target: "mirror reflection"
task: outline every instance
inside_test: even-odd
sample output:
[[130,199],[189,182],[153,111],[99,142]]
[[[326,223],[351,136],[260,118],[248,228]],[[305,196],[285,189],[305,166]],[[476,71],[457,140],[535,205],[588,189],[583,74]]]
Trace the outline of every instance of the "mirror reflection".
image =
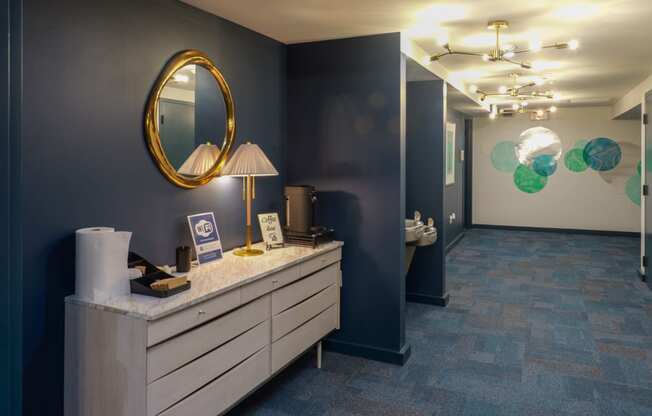
[[220,147],[226,134],[226,106],[222,92],[215,79],[208,70],[198,65],[186,65],[173,74],[163,88],[158,103],[158,125],[161,144],[167,158],[178,174],[191,178],[201,176],[214,166],[221,152]]

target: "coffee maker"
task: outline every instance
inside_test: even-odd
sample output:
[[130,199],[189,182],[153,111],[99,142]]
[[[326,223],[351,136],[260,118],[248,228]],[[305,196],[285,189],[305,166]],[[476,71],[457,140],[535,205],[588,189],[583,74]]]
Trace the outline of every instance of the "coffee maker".
[[318,202],[317,193],[314,187],[309,185],[298,185],[296,186],[286,186],[284,190],[284,194],[286,202],[286,223],[284,227],[284,231],[286,242],[290,244],[307,245],[314,248],[321,243],[327,242],[332,240],[333,230],[326,227],[313,225]]

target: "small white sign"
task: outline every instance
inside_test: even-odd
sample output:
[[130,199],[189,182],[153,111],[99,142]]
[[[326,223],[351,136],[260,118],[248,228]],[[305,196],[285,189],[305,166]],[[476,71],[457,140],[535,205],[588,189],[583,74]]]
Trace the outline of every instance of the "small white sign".
[[258,219],[263,239],[267,246],[279,245],[284,243],[283,235],[281,227],[278,213],[263,213],[258,215]]
[[188,216],[188,222],[196,253],[198,262],[202,264],[208,263],[214,261],[221,260],[223,255],[221,241],[214,217],[213,212],[209,212]]

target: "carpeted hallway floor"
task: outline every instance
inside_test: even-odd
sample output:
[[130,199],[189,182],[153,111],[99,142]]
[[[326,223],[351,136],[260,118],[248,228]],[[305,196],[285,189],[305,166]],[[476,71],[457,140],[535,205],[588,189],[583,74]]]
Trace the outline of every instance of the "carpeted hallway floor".
[[402,367],[326,352],[322,371],[314,368],[314,354],[308,354],[234,410],[232,414],[259,415],[561,415],[652,415],[652,293],[636,276],[640,244],[636,238],[607,237],[473,229],[448,256],[448,287],[452,301],[447,308],[408,303],[407,308],[407,341],[412,347],[412,358]]

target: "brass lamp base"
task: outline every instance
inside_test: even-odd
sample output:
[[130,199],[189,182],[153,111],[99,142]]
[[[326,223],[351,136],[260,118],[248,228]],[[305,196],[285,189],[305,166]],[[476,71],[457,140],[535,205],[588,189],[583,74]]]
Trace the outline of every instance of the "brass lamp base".
[[241,248],[243,249],[235,250],[233,254],[237,256],[246,257],[256,256],[264,254],[264,250]]

